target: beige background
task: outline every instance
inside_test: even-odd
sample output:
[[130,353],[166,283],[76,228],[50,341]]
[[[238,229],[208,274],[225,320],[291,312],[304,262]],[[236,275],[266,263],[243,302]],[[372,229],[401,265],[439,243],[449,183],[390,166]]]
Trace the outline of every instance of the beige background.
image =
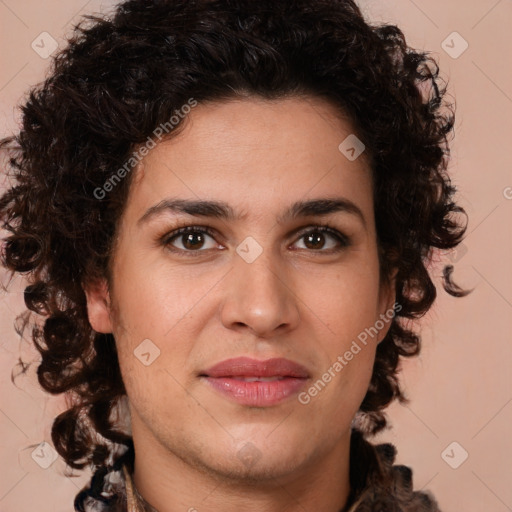
[[[461,203],[471,216],[467,236],[459,252],[444,255],[441,263],[455,262],[455,276],[463,286],[477,287],[470,296],[458,300],[449,296],[438,286],[439,298],[421,325],[425,349],[420,357],[406,364],[402,378],[412,402],[407,406],[394,406],[389,410],[393,428],[379,437],[397,444],[400,462],[413,467],[415,487],[432,489],[444,512],[512,511],[512,486],[510,426],[512,422],[511,332],[512,322],[512,155],[512,96],[511,37],[512,7],[511,0],[447,1],[394,0],[384,1],[359,0],[370,19],[397,23],[404,31],[411,46],[430,50],[438,59],[457,102],[457,118],[451,170]],[[0,309],[0,462],[0,512],[71,512],[73,497],[89,475],[69,479],[64,473],[65,465],[59,458],[46,470],[36,464],[34,448],[44,441],[49,442],[52,417],[63,407],[60,399],[42,394],[35,379],[35,366],[13,386],[9,377],[18,358],[37,360],[37,354],[18,338],[13,329],[14,316],[23,310],[21,282],[15,279],[9,294],[1,296]],[[0,137],[16,129],[17,114],[14,108],[22,99],[28,87],[42,79],[49,62],[32,50],[30,43],[46,31],[61,44],[81,14],[108,10],[114,3],[96,0],[37,1],[33,0],[0,0]],[[446,38],[452,53],[461,51],[463,41],[452,32],[456,31],[469,44],[467,50],[455,59],[440,46]],[[439,286],[440,263],[431,269]],[[449,466],[461,462],[465,449],[469,456],[456,470]]]

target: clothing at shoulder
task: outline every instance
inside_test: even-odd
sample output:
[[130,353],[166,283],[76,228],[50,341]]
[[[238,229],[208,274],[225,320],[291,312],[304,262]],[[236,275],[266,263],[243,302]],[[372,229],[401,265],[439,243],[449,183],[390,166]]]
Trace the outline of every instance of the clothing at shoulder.
[[340,512],[441,512],[434,497],[428,492],[413,490],[412,470],[404,465],[394,465],[396,454],[396,447],[390,443],[374,445],[365,440],[360,432],[353,430],[351,442],[350,480],[352,490],[347,506]]
[[[364,439],[360,432],[353,430],[351,438],[350,474],[351,492],[347,504],[341,512],[440,512],[436,501],[429,492],[413,491],[412,470],[405,465],[394,465],[397,449],[390,443],[374,445]],[[85,512],[158,512],[140,494],[135,487],[131,474],[133,463],[127,463],[107,475],[103,494],[111,497],[95,500],[90,497],[85,503],[85,507],[77,510]]]

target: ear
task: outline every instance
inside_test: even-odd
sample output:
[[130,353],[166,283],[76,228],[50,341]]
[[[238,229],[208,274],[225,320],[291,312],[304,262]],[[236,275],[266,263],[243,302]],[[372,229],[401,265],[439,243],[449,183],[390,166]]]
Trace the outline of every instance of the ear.
[[110,315],[111,311],[111,303],[110,296],[106,279],[101,279],[83,287],[86,297],[89,322],[94,330],[101,333],[112,333],[112,324]]
[[[387,280],[385,279],[382,281],[379,292],[378,308],[379,318],[384,324],[383,328],[379,330],[378,343],[379,343],[384,339],[390,328],[394,314],[394,307],[396,300],[396,276],[398,272],[398,268],[394,268]],[[402,307],[398,305],[396,309],[399,311]]]

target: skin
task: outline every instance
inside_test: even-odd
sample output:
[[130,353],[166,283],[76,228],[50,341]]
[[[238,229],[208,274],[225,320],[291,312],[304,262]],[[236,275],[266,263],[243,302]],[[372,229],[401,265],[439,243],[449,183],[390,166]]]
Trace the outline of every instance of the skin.
[[[159,512],[196,511],[340,511],[349,493],[349,454],[350,426],[369,385],[377,343],[384,339],[389,323],[305,406],[294,395],[272,407],[251,407],[238,404],[212,388],[199,374],[220,361],[244,355],[260,360],[283,356],[306,367],[311,376],[305,390],[319,380],[360,334],[392,307],[395,299],[394,282],[380,284],[370,170],[363,155],[351,162],[337,148],[353,130],[348,120],[339,116],[333,106],[321,99],[296,97],[272,101],[249,97],[244,99],[197,105],[187,117],[183,132],[153,148],[136,174],[118,230],[110,280],[95,283],[86,290],[90,323],[97,332],[114,332],[128,398],[136,456],[134,480],[139,491]],[[225,201],[240,218],[223,219],[164,211],[141,220],[148,210],[168,198]],[[347,211],[278,220],[295,200],[346,198],[361,210],[364,220]],[[186,235],[162,242],[163,236],[182,226],[209,226],[215,235],[201,234],[188,245]],[[247,236],[253,237],[263,251],[253,263],[248,263],[235,250]],[[159,357],[146,367],[133,352],[147,338],[161,351]],[[314,232],[324,222],[350,239],[345,247],[333,235]],[[253,454],[252,461],[243,460],[243,453]]]

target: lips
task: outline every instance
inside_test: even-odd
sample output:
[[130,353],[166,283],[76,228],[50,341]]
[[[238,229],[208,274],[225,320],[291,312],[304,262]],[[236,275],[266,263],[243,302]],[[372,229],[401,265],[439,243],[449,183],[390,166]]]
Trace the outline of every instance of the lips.
[[300,391],[304,386],[309,377],[307,369],[295,362],[282,358],[277,358],[261,361],[245,357],[241,357],[223,361],[210,368],[200,375],[214,389],[226,397],[240,404],[255,407],[265,407],[275,405]]
[[297,363],[283,358],[275,358],[262,361],[257,360],[246,357],[237,358],[226,360],[215,365],[203,373],[207,376],[214,378],[224,377],[239,378],[257,378],[259,377],[267,379],[272,378],[283,378],[287,377],[300,378],[309,378],[309,373],[305,368]]

